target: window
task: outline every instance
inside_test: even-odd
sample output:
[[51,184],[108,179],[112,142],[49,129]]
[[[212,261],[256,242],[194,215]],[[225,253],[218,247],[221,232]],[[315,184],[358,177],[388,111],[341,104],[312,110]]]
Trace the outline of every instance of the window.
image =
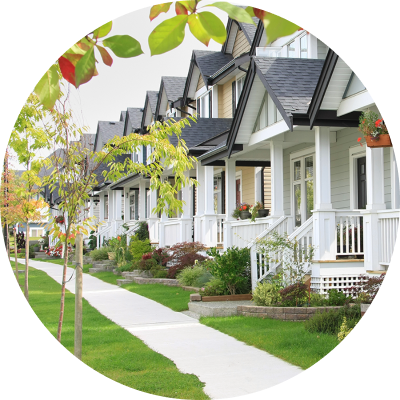
[[109,217],[109,204],[108,195],[105,195],[104,198],[104,219],[108,219]]
[[295,227],[298,227],[312,216],[312,211],[314,207],[314,186],[313,182],[314,176],[314,155],[308,155],[306,156],[297,158],[292,161],[292,208],[295,221]]
[[129,219],[132,220],[136,220],[138,216],[138,197],[135,190],[130,194],[129,199]]
[[294,41],[288,44],[288,57],[291,58],[298,58],[298,43],[296,39]]
[[222,212],[222,201],[221,192],[222,184],[222,180],[221,176],[214,176],[214,210],[215,214],[221,214]]
[[345,98],[349,97],[366,89],[366,88],[357,76],[352,72],[347,86],[345,92],[343,96],[343,98]]
[[308,58],[308,35],[306,34],[307,35],[303,35],[300,39],[300,58]]
[[234,116],[236,109],[236,103],[237,105],[236,98],[236,82],[232,82],[232,117]]
[[212,116],[212,91],[210,90],[203,95],[197,99],[197,114],[202,118],[211,118]]
[[236,106],[239,101],[240,96],[242,92],[246,75],[243,75],[243,76],[238,79],[237,78],[236,85],[236,94],[237,92],[236,101]]
[[143,164],[146,165],[147,165],[147,146],[144,146],[143,144]]

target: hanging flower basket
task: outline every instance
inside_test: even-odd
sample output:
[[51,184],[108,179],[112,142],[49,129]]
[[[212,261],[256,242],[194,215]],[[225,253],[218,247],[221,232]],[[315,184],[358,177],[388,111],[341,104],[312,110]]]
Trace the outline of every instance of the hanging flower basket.
[[392,143],[389,134],[382,134],[375,137],[371,135],[366,136],[366,143],[368,147],[380,148],[387,147],[392,147]]
[[64,222],[64,217],[62,216],[57,216],[55,219],[56,223],[61,224],[65,223]]

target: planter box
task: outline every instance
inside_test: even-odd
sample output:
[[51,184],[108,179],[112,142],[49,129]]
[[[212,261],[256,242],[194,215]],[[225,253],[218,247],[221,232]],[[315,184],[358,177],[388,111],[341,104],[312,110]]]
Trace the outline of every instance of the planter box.
[[250,219],[251,217],[251,213],[247,211],[240,211],[240,219],[244,220],[245,219]]
[[225,301],[235,301],[248,300],[252,300],[252,294],[239,294],[237,295],[233,295],[213,296],[202,296],[202,301],[205,302]]
[[268,216],[269,214],[269,209],[260,209],[262,210],[258,210],[258,216],[256,217],[260,218],[263,218]]
[[379,135],[378,140],[375,140],[371,135],[367,136],[366,137],[366,143],[368,147],[374,147],[378,148],[387,147],[392,147],[391,139],[389,134],[381,134],[383,135]]

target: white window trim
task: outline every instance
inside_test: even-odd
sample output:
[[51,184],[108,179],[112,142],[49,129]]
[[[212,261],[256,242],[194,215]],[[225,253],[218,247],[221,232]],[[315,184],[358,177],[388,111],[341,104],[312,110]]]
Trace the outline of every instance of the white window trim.
[[[207,90],[206,87],[204,87],[198,91],[201,92],[203,88],[204,89],[202,93],[203,94],[197,95],[197,91],[196,94],[196,109],[197,107],[197,102],[199,99],[201,103],[201,99],[206,96],[209,95],[212,97],[212,104],[214,104],[213,91],[213,87],[212,87]],[[211,110],[211,114],[213,112],[212,108]],[[210,118],[210,116],[209,116],[205,118]],[[201,114],[201,108],[200,110],[200,114]],[[210,111],[209,109],[209,113],[210,115]],[[200,117],[200,115],[198,116]],[[213,106],[212,107],[213,109]],[[196,110],[197,112],[197,109]]]
[[354,210],[358,209],[358,186],[357,171],[357,167],[356,163],[358,158],[366,157],[366,148],[358,145],[357,146],[353,146],[349,148],[349,163],[350,185],[350,210]]
[[[313,156],[314,167],[315,169],[315,146],[313,146],[294,152],[290,154],[290,203],[291,216],[294,218],[295,216],[294,193],[294,179],[293,162],[299,159],[303,160],[309,156]],[[302,220],[306,213],[306,202],[302,201],[301,210],[301,214]],[[301,185],[301,192],[305,194],[305,179],[303,177]],[[314,188],[314,194],[315,192],[315,172],[313,176]],[[315,202],[315,196],[314,198],[314,204]],[[302,224],[306,221],[304,220]],[[295,222],[292,223],[295,224]]]
[[[236,171],[235,180],[235,186],[236,184],[236,180],[239,179],[240,181],[240,204],[243,203],[243,185],[242,174],[242,170],[238,170],[240,171]],[[235,187],[235,197],[236,195],[236,185]]]
[[[136,220],[135,218],[136,214],[135,205],[135,198],[136,194],[134,189],[133,191],[129,193],[128,202],[128,207],[129,213],[128,212],[129,217],[129,220],[132,221]],[[132,220],[131,215],[131,198],[134,197],[134,201],[133,205],[134,209],[134,217]]]

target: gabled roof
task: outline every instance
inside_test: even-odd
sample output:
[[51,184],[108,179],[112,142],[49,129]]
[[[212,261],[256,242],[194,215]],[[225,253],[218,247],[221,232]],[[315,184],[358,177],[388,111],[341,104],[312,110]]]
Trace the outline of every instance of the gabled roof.
[[127,113],[126,111],[121,111],[120,117],[120,121],[123,122],[125,121]]
[[199,78],[201,76],[206,86],[208,85],[208,78],[233,60],[233,56],[230,54],[225,54],[219,51],[199,50],[193,50],[190,64],[183,95],[183,102],[185,103],[194,96]]
[[101,149],[106,142],[112,138],[116,136],[123,137],[125,123],[121,121],[99,121],[98,123],[95,141],[94,144],[94,150],[97,151],[97,148]]
[[156,119],[160,116],[164,116],[168,104],[174,102],[179,99],[183,97],[184,90],[186,81],[186,77],[180,77],[162,76],[161,81],[157,104],[155,113]]
[[133,132],[140,130],[143,114],[143,109],[139,108],[127,108],[126,114],[127,116],[124,122],[124,124],[125,122],[123,135],[126,136]]
[[146,91],[145,103],[144,105],[141,124],[140,128],[142,133],[145,133],[146,125],[150,124],[152,116],[154,116],[156,111],[157,104],[159,93],[158,91]]

